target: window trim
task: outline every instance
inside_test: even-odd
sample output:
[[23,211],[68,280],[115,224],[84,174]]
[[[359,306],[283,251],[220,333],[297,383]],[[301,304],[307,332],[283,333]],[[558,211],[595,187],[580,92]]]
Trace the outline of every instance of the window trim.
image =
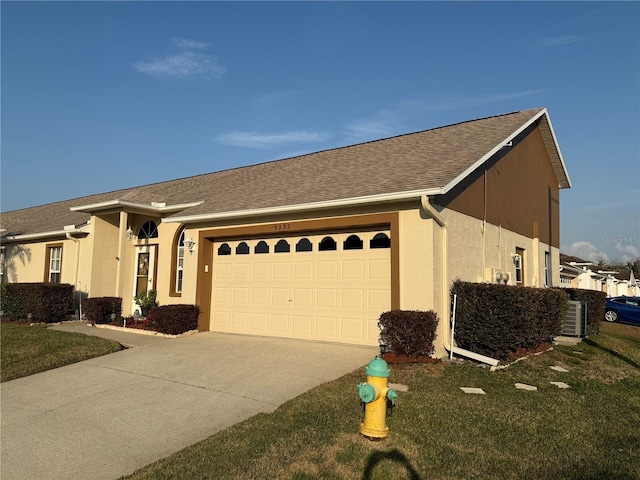
[[[186,238],[186,227],[183,225],[176,230],[172,243],[171,258],[171,271],[169,297],[181,298],[182,294],[182,291],[178,292],[177,289],[178,264],[179,256],[179,248],[180,237]],[[182,276],[183,288],[184,286],[184,255],[185,251],[183,245],[183,261]]]
[[525,249],[518,247],[516,247],[516,252],[514,256],[515,275],[514,278],[517,285],[525,285],[525,276],[524,259],[524,255]]
[[[62,272],[63,250],[63,243],[54,243],[52,244],[46,244],[45,267],[44,278],[44,282],[51,283],[62,283]],[[53,250],[58,248],[60,249],[59,268],[58,272],[51,272],[51,263],[52,259],[51,254]],[[56,282],[51,282],[51,273],[58,273],[60,279]]]

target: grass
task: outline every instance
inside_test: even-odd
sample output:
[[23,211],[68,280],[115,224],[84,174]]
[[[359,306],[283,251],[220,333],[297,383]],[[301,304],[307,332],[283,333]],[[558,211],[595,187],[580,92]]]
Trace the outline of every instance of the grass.
[[42,325],[37,324],[32,326],[6,323],[2,323],[0,327],[1,354],[0,358],[1,380],[3,382],[15,379],[121,350],[123,348],[118,342],[81,334],[51,330]]
[[[363,415],[358,398],[356,384],[364,379],[364,371],[360,370],[314,389],[286,403],[271,414],[260,414],[134,473],[128,479],[320,479],[573,479],[640,479],[640,448],[638,428],[640,424],[640,328],[616,324],[605,324],[600,335],[587,339],[575,347],[560,347],[493,372],[469,362],[410,365],[392,365],[391,382],[409,385],[409,391],[400,393],[398,406],[387,422],[391,430],[390,438],[379,441],[368,440],[357,433]],[[460,390],[461,386],[483,388],[487,395],[467,395]],[[535,392],[514,389],[514,383],[525,383],[539,387]],[[563,391],[550,381],[564,381],[572,387]],[[549,369],[553,365],[565,366],[570,372],[562,373]]]

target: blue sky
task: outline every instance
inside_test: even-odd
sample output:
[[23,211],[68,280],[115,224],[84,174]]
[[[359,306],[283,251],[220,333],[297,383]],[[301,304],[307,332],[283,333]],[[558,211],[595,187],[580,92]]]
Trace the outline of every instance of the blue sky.
[[317,2],[2,2],[1,8],[1,129],[1,209],[7,211],[87,195],[267,161],[533,107],[547,107],[573,186],[561,192],[561,251],[590,259],[625,260],[640,257],[640,4],[636,2]]

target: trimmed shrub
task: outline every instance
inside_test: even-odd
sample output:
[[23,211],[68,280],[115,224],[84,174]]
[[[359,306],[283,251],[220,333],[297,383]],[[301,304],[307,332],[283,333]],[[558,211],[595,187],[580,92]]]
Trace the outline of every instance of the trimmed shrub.
[[32,315],[31,321],[52,323],[63,321],[68,313],[73,310],[74,285],[51,283],[16,283],[2,284],[1,288],[0,307],[8,319],[19,321],[28,321],[28,314]]
[[605,313],[606,299],[606,293],[598,291],[585,289],[563,288],[562,290],[568,294],[571,300],[578,301],[584,301],[587,305],[587,327],[586,332],[587,336],[592,335],[597,335]]
[[162,333],[176,335],[198,328],[199,307],[195,305],[175,304],[173,305],[164,305],[153,308],[149,313],[151,324],[154,330]]
[[90,298],[87,298],[82,301],[82,306],[83,312],[87,320],[93,324],[107,324],[111,322],[111,315],[115,313],[115,318],[121,317],[122,311],[122,298],[118,297],[94,297]]
[[521,349],[532,349],[550,341],[560,333],[568,305],[568,295],[557,289],[545,289],[455,281],[450,292],[457,295],[455,338],[457,345],[463,348],[499,359],[504,359]]
[[438,317],[435,311],[416,311],[392,310],[382,314],[379,319],[380,337],[381,343],[387,345],[389,350],[399,355],[405,355],[413,357],[424,356],[431,356],[435,349],[434,343],[438,321]]

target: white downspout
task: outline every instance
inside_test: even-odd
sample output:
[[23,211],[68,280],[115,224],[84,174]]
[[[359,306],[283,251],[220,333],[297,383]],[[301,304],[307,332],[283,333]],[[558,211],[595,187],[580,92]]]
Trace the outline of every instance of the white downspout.
[[74,278],[74,283],[73,281],[75,291],[78,293],[78,303],[79,313],[80,319],[82,316],[82,310],[80,294],[78,287],[79,266],[80,252],[80,240],[74,237],[68,232],[66,232],[65,235],[67,239],[72,240],[75,244],[75,255]]
[[[422,194],[421,199],[421,205],[424,211],[441,227],[442,239],[442,300],[441,311],[445,314],[449,312],[448,267],[448,231],[445,220],[435,210],[429,200],[428,196]],[[453,330],[447,320],[445,323],[444,345],[445,349],[450,352],[451,359],[454,353],[463,356],[494,366],[498,365],[499,361],[495,359],[470,351],[457,347],[453,345]]]

